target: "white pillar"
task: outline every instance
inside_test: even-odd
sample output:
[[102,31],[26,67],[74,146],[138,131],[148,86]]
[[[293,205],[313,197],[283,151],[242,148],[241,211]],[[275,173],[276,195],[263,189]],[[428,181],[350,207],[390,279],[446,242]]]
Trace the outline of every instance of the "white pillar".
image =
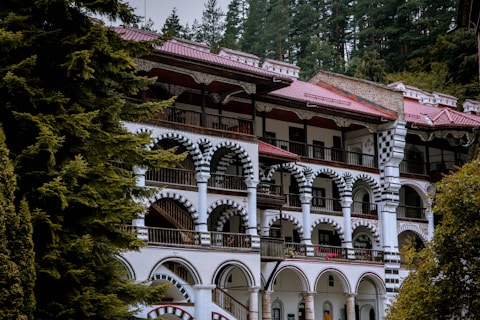
[[356,320],[355,309],[355,298],[356,294],[351,293],[347,293],[349,294],[346,294],[346,310],[347,316],[346,320]]
[[310,211],[311,205],[312,195],[307,193],[304,193],[300,195],[300,199],[302,208],[303,230],[303,243],[308,244],[306,245],[311,244],[311,232],[310,228],[311,224],[310,219]]
[[196,175],[197,186],[198,190],[198,216],[196,228],[197,231],[206,232],[208,231],[207,220],[207,182],[210,177],[210,173],[206,172],[198,172]]
[[347,249],[347,257],[350,259],[355,259],[352,242],[352,233],[351,214],[351,210],[352,198],[349,196],[344,196],[341,201],[342,211],[344,226],[344,238],[342,243],[343,247]]
[[[137,219],[133,219],[132,222],[132,226],[136,227],[137,231],[137,237],[142,240],[144,241],[148,241],[148,231],[145,227],[145,212],[141,212],[138,217]],[[145,185],[145,174],[147,170],[147,167],[143,166],[139,166],[133,165],[132,170],[135,176],[136,186],[140,187],[144,187]]]
[[249,320],[258,320],[259,318],[259,298],[258,300],[259,291],[260,287],[252,287],[248,289],[250,293],[249,298],[250,303],[249,304]]
[[262,294],[262,320],[271,320],[271,291],[266,291],[265,289]]
[[212,291],[216,286],[213,284],[204,285],[198,284],[193,286],[195,293],[195,304],[194,313],[195,319],[212,319],[211,309],[212,310],[211,304],[212,306]]
[[314,305],[314,298],[312,293],[306,292],[304,293],[302,293],[305,303],[305,320],[315,320]]
[[246,182],[248,193],[248,201],[247,205],[248,215],[248,223],[247,234],[254,235],[258,235],[257,228],[257,188],[258,180],[255,180],[248,178],[244,181]]
[[433,237],[434,231],[434,214],[432,209],[430,208],[432,207],[427,207],[426,210],[426,216],[428,223],[428,240],[431,241]]

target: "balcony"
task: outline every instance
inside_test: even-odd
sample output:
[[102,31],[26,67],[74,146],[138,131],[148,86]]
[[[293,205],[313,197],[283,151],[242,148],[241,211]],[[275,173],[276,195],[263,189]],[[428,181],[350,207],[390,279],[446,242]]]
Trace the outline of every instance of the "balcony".
[[[281,261],[289,258],[302,259],[314,259],[328,261],[336,260],[351,261],[357,261],[377,263],[384,263],[384,256],[383,251],[369,249],[355,248],[349,250],[342,247],[315,244],[309,245],[299,243],[285,242],[281,239],[276,238],[262,237],[261,240],[261,257],[262,261]],[[313,254],[307,254],[307,252],[311,252]]]
[[354,166],[358,166],[370,168],[378,168],[378,165],[374,155],[360,153],[349,151],[343,149],[331,148],[316,145],[312,145],[299,142],[269,138],[265,140],[266,142],[282,149],[308,158],[321,160],[329,162],[336,162]]
[[166,121],[185,125],[232,132],[243,134],[252,135],[253,131],[253,122],[249,119],[234,118],[220,115],[204,114],[200,112],[180,109],[172,107],[167,107],[162,113],[158,114],[151,122]]
[[171,184],[192,186],[196,186],[195,170],[189,170],[177,168],[162,168],[160,169],[148,170],[145,175],[145,180],[152,182],[157,182],[165,184]]
[[327,213],[331,212],[335,213],[342,212],[342,207],[339,199],[331,198],[317,197],[313,197],[312,199],[311,206],[311,210],[314,212],[323,212]]
[[267,182],[260,182],[257,187],[257,207],[261,209],[275,208],[279,208],[285,204],[285,195],[281,194],[281,185],[272,184]]
[[242,176],[222,174],[211,173],[207,185],[211,188],[223,189],[234,190],[240,190],[244,191],[248,189],[245,184],[245,178]]
[[425,211],[425,209],[420,207],[410,206],[398,206],[396,211],[397,215],[397,218],[402,219],[413,219],[426,220]]
[[378,215],[377,204],[368,202],[354,201],[353,202],[351,206],[351,214],[356,215],[360,215],[364,216],[364,215],[377,217]]

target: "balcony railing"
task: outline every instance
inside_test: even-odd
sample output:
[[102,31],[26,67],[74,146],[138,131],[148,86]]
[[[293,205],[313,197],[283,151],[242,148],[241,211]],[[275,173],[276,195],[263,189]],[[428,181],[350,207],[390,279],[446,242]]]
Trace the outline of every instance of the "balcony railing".
[[301,207],[301,203],[300,196],[299,194],[286,194],[286,202],[285,206],[288,207]]
[[266,182],[259,182],[258,186],[257,187],[257,192],[264,194],[277,195],[277,196],[281,195],[281,186],[279,185],[273,184]]
[[164,245],[187,246],[200,246],[200,233],[196,231],[161,228],[147,227],[136,227],[139,229],[147,230],[148,234],[148,244],[155,245]]
[[183,185],[196,186],[195,171],[177,168],[160,168],[162,169],[148,170],[145,175],[145,179],[148,181],[152,181],[164,183],[169,184],[176,184]]
[[399,168],[401,173],[407,173],[425,175],[426,173],[426,166],[424,162],[419,161],[403,160],[400,164],[400,168]]
[[341,204],[339,199],[328,198],[320,197],[314,197],[312,198],[311,207],[312,211],[331,212],[342,212],[342,209]]
[[420,207],[410,206],[398,206],[396,211],[397,215],[397,218],[416,219],[426,219],[425,213],[425,209]]
[[377,208],[377,204],[368,202],[354,201],[351,206],[351,213],[353,214],[368,215],[373,215],[377,216],[378,213]]
[[265,141],[280,148],[305,157],[333,162],[339,162],[347,164],[371,168],[378,168],[378,165],[374,155],[359,153],[336,148],[330,148],[316,145],[304,144],[306,143],[269,138]]
[[245,183],[245,178],[241,176],[221,174],[211,173],[207,186],[214,188],[217,188],[235,190],[247,190]]
[[[286,258],[298,258],[303,259],[320,258],[328,261],[331,260],[344,260],[369,261],[379,263],[384,263],[384,258],[383,251],[377,250],[357,248],[349,249],[337,246],[315,244],[309,245],[299,243],[285,242],[282,239],[266,237],[261,237],[261,257],[263,261],[283,260]],[[306,253],[311,252],[310,255]]]
[[253,122],[249,119],[242,119],[220,115],[204,114],[198,112],[170,107],[167,108],[161,113],[156,116],[156,119],[168,121],[183,124],[213,129],[233,132],[245,134],[252,134],[253,130]]
[[284,242],[282,239],[266,237],[261,237],[261,256],[263,260],[271,261],[274,260],[284,260],[285,256],[284,249]]
[[223,309],[227,311],[235,317],[235,319],[242,320],[249,320],[249,311],[247,307],[227,293],[227,292],[217,287],[213,291],[213,302],[215,303]]
[[246,234],[234,233],[214,232],[210,232],[211,238],[211,247],[225,247],[241,249],[251,249],[251,236]]

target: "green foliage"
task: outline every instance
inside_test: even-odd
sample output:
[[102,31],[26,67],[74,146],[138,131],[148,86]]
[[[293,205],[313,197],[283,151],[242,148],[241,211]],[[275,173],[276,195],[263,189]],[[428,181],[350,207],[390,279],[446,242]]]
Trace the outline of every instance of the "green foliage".
[[433,240],[425,249],[418,253],[410,252],[410,259],[413,263],[414,268],[404,282],[396,301],[389,309],[387,319],[391,320],[404,319],[450,319],[454,318],[469,319],[476,319],[480,313],[480,249],[480,217],[478,213],[480,209],[480,160],[475,160],[463,166],[458,172],[445,176],[436,186],[434,211],[442,217],[441,225],[437,226]]
[[224,27],[224,21],[223,16],[224,14],[221,9],[218,5],[217,0],[208,0],[205,4],[205,8],[203,12],[201,21],[198,25],[194,25],[194,40],[200,42],[204,43],[211,47],[213,51],[218,51],[221,41],[223,37]]
[[18,208],[15,204],[16,178],[14,173],[13,166],[9,158],[9,153],[5,143],[5,137],[3,131],[0,126],[0,245],[0,297],[0,319],[33,319],[33,312],[35,305],[35,301],[33,293],[33,288],[35,280],[35,273],[30,213],[25,201],[21,201]]
[[183,37],[185,32],[185,29],[180,23],[179,17],[178,17],[176,8],[174,8],[171,13],[167,18],[161,30],[163,35],[167,37]]
[[[135,104],[124,99],[125,95],[134,96],[147,88],[154,80],[136,74],[133,58],[150,52],[153,42],[139,43],[122,40],[118,34],[88,16],[94,14],[121,20],[126,24],[138,21],[128,6],[116,0],[82,2],[37,0],[15,1],[0,1],[0,87],[2,124],[17,180],[12,209],[16,212],[5,235],[15,249],[10,252],[0,249],[1,259],[9,267],[1,270],[10,276],[0,278],[10,282],[5,288],[18,284],[23,292],[22,308],[27,313],[33,311],[34,319],[131,319],[132,312],[128,307],[158,299],[164,289],[137,285],[125,278],[116,261],[116,256],[128,250],[135,250],[144,245],[135,234],[117,226],[128,224],[145,210],[139,199],[150,196],[155,191],[135,186],[135,180],[130,169],[135,164],[149,167],[168,166],[184,156],[158,150],[151,151],[142,147],[152,142],[149,134],[136,134],[126,131],[123,121],[137,121],[154,116],[168,103]],[[11,291],[13,305],[18,297],[16,289]],[[29,294],[34,291],[36,306]],[[29,251],[34,243],[35,256]],[[33,228],[29,227],[30,214]]]
[[379,53],[375,50],[369,51],[364,54],[360,63],[357,67],[356,71],[355,76],[356,77],[376,82],[382,83],[386,83],[387,81],[386,73],[384,68],[385,66],[385,60],[381,59]]

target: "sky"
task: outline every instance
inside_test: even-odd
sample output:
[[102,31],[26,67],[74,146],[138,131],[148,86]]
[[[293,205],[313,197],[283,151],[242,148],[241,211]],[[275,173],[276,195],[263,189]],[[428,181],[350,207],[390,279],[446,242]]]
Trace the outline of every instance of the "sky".
[[[185,26],[187,23],[191,27],[196,18],[199,22],[202,17],[202,13],[205,8],[205,4],[208,0],[127,0],[131,7],[135,8],[135,13],[140,16],[144,17],[146,12],[147,21],[150,17],[154,23],[153,29],[160,30],[164,24],[166,19],[171,13],[175,6],[177,9],[177,14],[179,17],[181,24]],[[226,15],[228,9],[228,5],[231,0],[217,0],[218,5]]]

